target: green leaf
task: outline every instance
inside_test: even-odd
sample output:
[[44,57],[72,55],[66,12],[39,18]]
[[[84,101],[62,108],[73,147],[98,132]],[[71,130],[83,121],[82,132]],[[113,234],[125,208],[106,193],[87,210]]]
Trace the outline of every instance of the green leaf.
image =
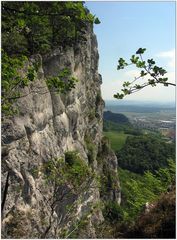
[[115,99],[116,98],[119,99],[123,99],[124,95],[125,94],[120,94],[118,93],[113,95]]
[[95,24],[100,24],[101,23],[99,19],[98,18],[97,16],[94,21]]
[[144,72],[146,71],[144,71],[142,70],[140,74],[141,74],[141,78],[142,77],[146,75],[148,74]]
[[28,79],[30,80],[28,81],[33,81],[35,78],[35,72],[36,74],[34,67],[33,69],[32,67],[28,69],[27,78]]
[[132,63],[136,64],[139,59],[139,57],[137,57],[134,55],[133,54],[130,60]]
[[18,24],[18,25],[20,28],[24,28],[26,24],[24,19],[19,19],[17,20]]
[[128,65],[128,62],[127,64],[123,58],[120,58],[118,61],[118,63],[117,70],[124,69],[124,67]]
[[150,65],[154,65],[155,63],[156,62],[152,59],[148,59],[147,61]]
[[139,61],[136,63],[136,67],[141,68],[145,67],[145,61]]
[[146,50],[146,48],[139,48],[136,52],[136,54],[143,54]]
[[149,84],[153,87],[156,86],[156,83],[154,79],[150,79],[148,80]]
[[136,84],[135,87],[137,89],[141,89],[143,87],[140,85]]
[[130,82],[124,82],[123,87],[128,87],[130,84]]

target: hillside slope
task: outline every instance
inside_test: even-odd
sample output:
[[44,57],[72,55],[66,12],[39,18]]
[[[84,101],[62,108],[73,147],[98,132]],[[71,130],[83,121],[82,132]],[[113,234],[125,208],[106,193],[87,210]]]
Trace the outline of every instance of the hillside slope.
[[128,124],[130,123],[128,118],[124,115],[119,113],[114,113],[110,111],[105,111],[103,115],[104,120],[110,121],[115,123],[122,124]]
[[152,204],[139,216],[134,225],[127,229],[127,231],[123,234],[123,238],[160,238],[175,239],[176,218],[175,214],[176,202],[176,187],[174,184],[169,191],[161,196],[158,201],[157,201],[153,204]]

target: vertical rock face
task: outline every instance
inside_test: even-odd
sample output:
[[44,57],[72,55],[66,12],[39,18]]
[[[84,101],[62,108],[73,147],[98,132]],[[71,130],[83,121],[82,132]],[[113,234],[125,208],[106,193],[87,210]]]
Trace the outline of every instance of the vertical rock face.
[[[44,57],[37,55],[31,57],[31,63],[36,62],[40,63],[36,78],[34,82],[23,90],[24,97],[20,98],[16,104],[19,111],[18,115],[4,120],[2,124],[2,233],[3,238],[55,238],[70,235],[76,232],[82,218],[87,215],[87,220],[85,226],[85,230],[80,232],[82,238],[96,237],[93,223],[99,224],[103,219],[102,213],[100,207],[92,207],[107,199],[120,202],[119,183],[117,177],[117,160],[115,155],[109,148],[102,137],[103,111],[104,103],[101,96],[100,86],[102,81],[98,69],[98,59],[97,42],[96,37],[93,32],[91,26],[88,26],[85,43],[78,43],[78,46],[57,49],[48,55]],[[114,176],[114,188],[107,188],[103,192],[93,178],[80,195],[72,193],[72,197],[68,204],[73,205],[74,210],[69,212],[66,208],[68,202],[67,198],[52,204],[51,200],[55,185],[45,182],[45,172],[42,170],[44,165],[53,159],[65,158],[65,153],[69,151],[74,151],[78,153],[83,162],[91,168],[93,173],[101,178],[109,175]],[[69,68],[73,76],[79,80],[73,90],[64,95],[55,93],[48,90],[45,79],[58,74],[64,68]],[[58,189],[57,195],[61,195],[59,191],[64,189]],[[66,190],[70,186],[65,186]]]

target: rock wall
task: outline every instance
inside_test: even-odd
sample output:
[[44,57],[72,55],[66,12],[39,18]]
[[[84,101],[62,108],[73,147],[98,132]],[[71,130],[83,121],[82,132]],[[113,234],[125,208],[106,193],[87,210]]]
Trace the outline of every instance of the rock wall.
[[[59,48],[45,56],[36,55],[31,57],[29,65],[36,62],[41,63],[35,80],[29,86],[22,90],[24,97],[20,98],[16,103],[19,112],[16,116],[7,118],[2,123],[2,238],[59,238],[69,236],[77,230],[79,224],[74,228],[73,222],[81,220],[86,211],[87,213],[87,219],[84,230],[80,231],[81,237],[92,238],[96,237],[94,229],[94,225],[103,221],[102,211],[99,206],[92,209],[95,205],[107,199],[120,202],[120,197],[119,184],[117,176],[117,160],[115,154],[109,149],[108,144],[104,142],[102,134],[103,116],[104,103],[101,96],[100,84],[102,83],[101,76],[98,72],[98,61],[99,57],[97,47],[97,41],[91,26],[89,26],[85,35],[86,41],[83,43],[78,43],[75,47]],[[70,215],[70,217],[62,221],[63,215],[67,215],[66,207],[68,199],[58,202],[51,211],[51,200],[54,187],[51,183],[46,184],[45,179],[45,173],[41,170],[43,165],[53,159],[65,157],[65,153],[69,151],[77,151],[82,159],[92,170],[96,176],[102,177],[108,173],[115,176],[114,180],[116,183],[113,188],[101,191],[95,180],[91,181],[80,195],[73,195],[70,204],[74,204],[75,209]],[[45,79],[51,76],[55,76],[65,67],[69,68],[74,76],[79,80],[74,89],[66,94],[59,94],[49,91]]]

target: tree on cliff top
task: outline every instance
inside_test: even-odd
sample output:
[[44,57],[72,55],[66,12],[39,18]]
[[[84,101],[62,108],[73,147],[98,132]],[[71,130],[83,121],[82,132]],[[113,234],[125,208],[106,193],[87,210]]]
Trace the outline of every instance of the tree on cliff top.
[[[82,2],[31,2],[11,2],[3,1],[2,4],[2,80],[2,111],[3,115],[13,115],[15,112],[13,106],[14,101],[25,96],[21,90],[35,80],[39,66],[38,61],[30,65],[29,62],[29,57],[35,54],[39,54],[43,55],[48,54],[57,47],[75,46],[79,42],[83,42],[87,41],[85,34],[89,25],[98,24],[100,23],[99,19],[91,14]],[[46,81],[48,88],[58,92],[63,92],[70,91],[75,85],[75,80],[70,74],[69,69],[64,69],[54,77],[52,76],[48,79]],[[21,72],[26,72],[26,76],[22,77]],[[63,81],[64,78],[67,81]],[[34,93],[40,93],[39,91]]]
[[100,23],[99,19],[91,14],[88,9],[84,6],[82,2],[20,2],[8,2],[4,1],[2,4],[2,46],[4,50],[10,55],[15,55],[22,54],[29,55],[37,53],[43,54],[47,53],[58,46],[66,47],[67,45],[71,45],[75,44],[79,41],[85,40],[83,36],[88,25],[88,23],[93,24],[98,24]]

